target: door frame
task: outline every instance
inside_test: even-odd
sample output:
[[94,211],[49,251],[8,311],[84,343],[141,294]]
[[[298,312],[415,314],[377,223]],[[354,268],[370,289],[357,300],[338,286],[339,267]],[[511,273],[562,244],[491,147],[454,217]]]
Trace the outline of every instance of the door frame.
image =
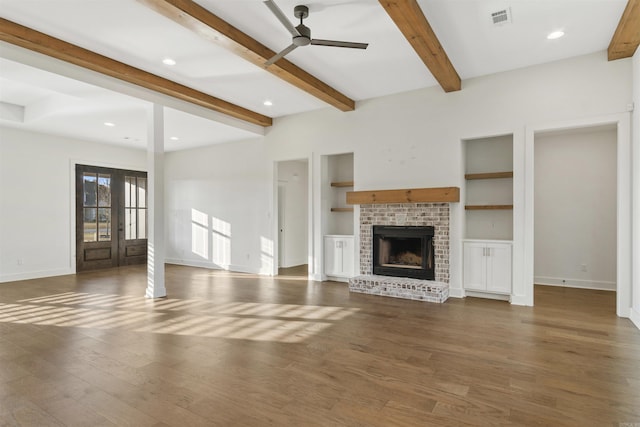
[[[119,263],[120,235],[119,224],[122,220],[120,216],[120,189],[119,189],[116,169],[97,167],[89,165],[77,165],[75,173],[76,183],[76,225],[76,267],[84,271],[117,267]],[[110,219],[111,227],[110,238],[105,241],[100,240],[100,230],[99,207],[96,213],[97,224],[96,233],[96,241],[86,242],[82,233],[85,226],[82,215],[78,218],[79,212],[82,212],[85,204],[84,199],[84,192],[85,184],[84,177],[86,173],[109,176],[110,210]],[[87,251],[103,251],[108,249],[110,256],[106,258],[96,259],[89,261],[85,259]],[[96,181],[96,207],[99,205],[99,181]],[[78,249],[84,250],[86,254],[79,254]]]
[[[146,264],[148,253],[148,240],[146,231],[140,239],[137,233],[139,227],[136,224],[136,238],[127,240],[125,228],[127,206],[126,199],[127,178],[132,177],[136,180],[136,190],[138,187],[138,179],[142,178],[147,182],[147,172],[94,166],[95,165],[77,164],[75,173],[76,183],[76,191],[75,195],[76,203],[76,269],[84,271],[117,267],[139,264]],[[98,238],[95,242],[85,242],[81,235],[84,229],[84,224],[77,215],[82,215],[84,203],[83,191],[84,187],[84,181],[83,177],[87,172],[91,174],[106,174],[110,176],[111,222],[111,237],[108,242],[100,242]],[[87,261],[84,254],[79,254],[78,249],[85,251],[96,250],[104,250],[108,248],[111,256],[107,258]],[[136,216],[136,223],[139,224],[139,209],[144,209],[146,219],[148,211],[146,185],[145,183],[144,202],[141,208],[137,203],[134,209]],[[137,201],[139,194],[137,189],[134,195]],[[146,229],[147,220],[142,223]]]
[[631,129],[630,113],[623,113],[605,116],[593,117],[531,126],[527,126],[524,144],[524,195],[525,199],[523,217],[514,220],[522,221],[524,232],[524,249],[523,258],[524,264],[521,279],[523,288],[518,302],[524,305],[534,305],[534,181],[534,146],[536,133],[548,131],[578,129],[606,125],[615,125],[617,132],[617,200],[616,204],[617,212],[616,311],[618,317],[631,317],[632,257],[632,208]]
[[69,160],[69,205],[68,203],[70,213],[69,220],[69,224],[70,234],[69,238],[70,258],[70,270],[77,275],[77,269],[76,226],[76,165],[84,165],[115,169],[128,170],[140,172],[146,172],[148,176],[148,171],[142,168],[138,165],[119,163],[113,163],[82,159],[78,158],[74,159]]
[[273,253],[272,271],[270,275],[277,276],[279,269],[280,250],[278,242],[279,236],[278,212],[279,206],[278,187],[286,182],[279,177],[279,164],[283,162],[294,161],[306,161],[307,169],[307,249],[308,277],[313,278],[318,254],[314,252],[314,222],[313,199],[314,195],[313,190],[313,153],[307,157],[300,157],[288,159],[274,160],[273,165],[272,200],[273,212],[271,216],[272,229]]
[[284,254],[286,251],[286,244],[285,229],[286,221],[285,212],[281,212],[281,211],[286,201],[286,193],[287,185],[286,181],[278,180],[277,193],[277,210],[276,214],[277,228],[277,244],[276,242],[277,250],[277,256],[276,263],[279,270],[284,262]]

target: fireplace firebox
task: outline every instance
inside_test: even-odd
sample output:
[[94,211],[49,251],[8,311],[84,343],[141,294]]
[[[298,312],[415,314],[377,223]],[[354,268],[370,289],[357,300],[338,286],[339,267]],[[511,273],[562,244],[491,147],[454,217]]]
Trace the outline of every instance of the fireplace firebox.
[[378,275],[414,278],[426,280],[435,280],[434,249],[433,241],[434,233],[434,226],[391,226],[373,225],[373,274]]

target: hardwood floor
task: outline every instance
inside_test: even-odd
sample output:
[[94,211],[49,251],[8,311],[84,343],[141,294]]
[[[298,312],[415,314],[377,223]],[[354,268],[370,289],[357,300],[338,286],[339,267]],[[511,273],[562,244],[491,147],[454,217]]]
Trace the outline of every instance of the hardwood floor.
[[278,275],[281,276],[296,276],[304,278],[308,278],[308,264],[303,264],[305,265],[301,265],[285,268],[279,268]]
[[517,425],[530,426],[640,426],[640,333],[628,320],[615,317],[615,293],[546,287],[536,287],[536,307],[516,307],[504,302],[471,298],[449,300],[442,305],[349,293],[344,283],[308,281],[302,276],[270,278],[169,265],[165,274],[170,298],[153,301],[143,298],[146,281],[144,267],[136,266],[69,276],[0,284],[0,425],[41,426],[414,426]]

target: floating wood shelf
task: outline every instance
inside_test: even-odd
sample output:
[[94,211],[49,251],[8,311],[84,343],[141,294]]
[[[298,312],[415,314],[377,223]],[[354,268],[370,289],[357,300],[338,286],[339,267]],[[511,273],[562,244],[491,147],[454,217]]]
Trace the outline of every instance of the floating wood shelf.
[[508,172],[501,172],[485,173],[465,174],[465,179],[468,180],[491,179],[512,178],[514,173],[510,171]]
[[331,186],[334,187],[353,187],[354,185],[354,181],[341,181],[339,182],[331,182]]
[[354,208],[350,207],[332,207],[331,210],[331,212],[353,212],[354,210]]
[[465,208],[467,210],[511,210],[513,209],[513,205],[466,205]]
[[355,191],[347,192],[346,198],[348,204],[381,204],[404,203],[417,203],[460,202],[459,187],[442,187],[440,188],[427,188],[411,189],[389,190],[365,191]]

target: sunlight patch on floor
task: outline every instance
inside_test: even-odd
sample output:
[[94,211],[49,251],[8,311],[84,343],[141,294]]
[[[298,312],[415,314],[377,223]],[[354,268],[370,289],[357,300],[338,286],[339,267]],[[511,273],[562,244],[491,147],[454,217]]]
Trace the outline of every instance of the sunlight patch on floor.
[[[263,341],[291,343],[300,342],[320,332],[341,320],[356,313],[360,309],[330,306],[242,302],[233,302],[218,304],[196,299],[167,299],[150,300],[143,297],[68,292],[22,300],[17,303],[0,303],[0,322],[49,326],[106,329],[123,329],[135,332]],[[180,311],[189,312],[180,315]]]

